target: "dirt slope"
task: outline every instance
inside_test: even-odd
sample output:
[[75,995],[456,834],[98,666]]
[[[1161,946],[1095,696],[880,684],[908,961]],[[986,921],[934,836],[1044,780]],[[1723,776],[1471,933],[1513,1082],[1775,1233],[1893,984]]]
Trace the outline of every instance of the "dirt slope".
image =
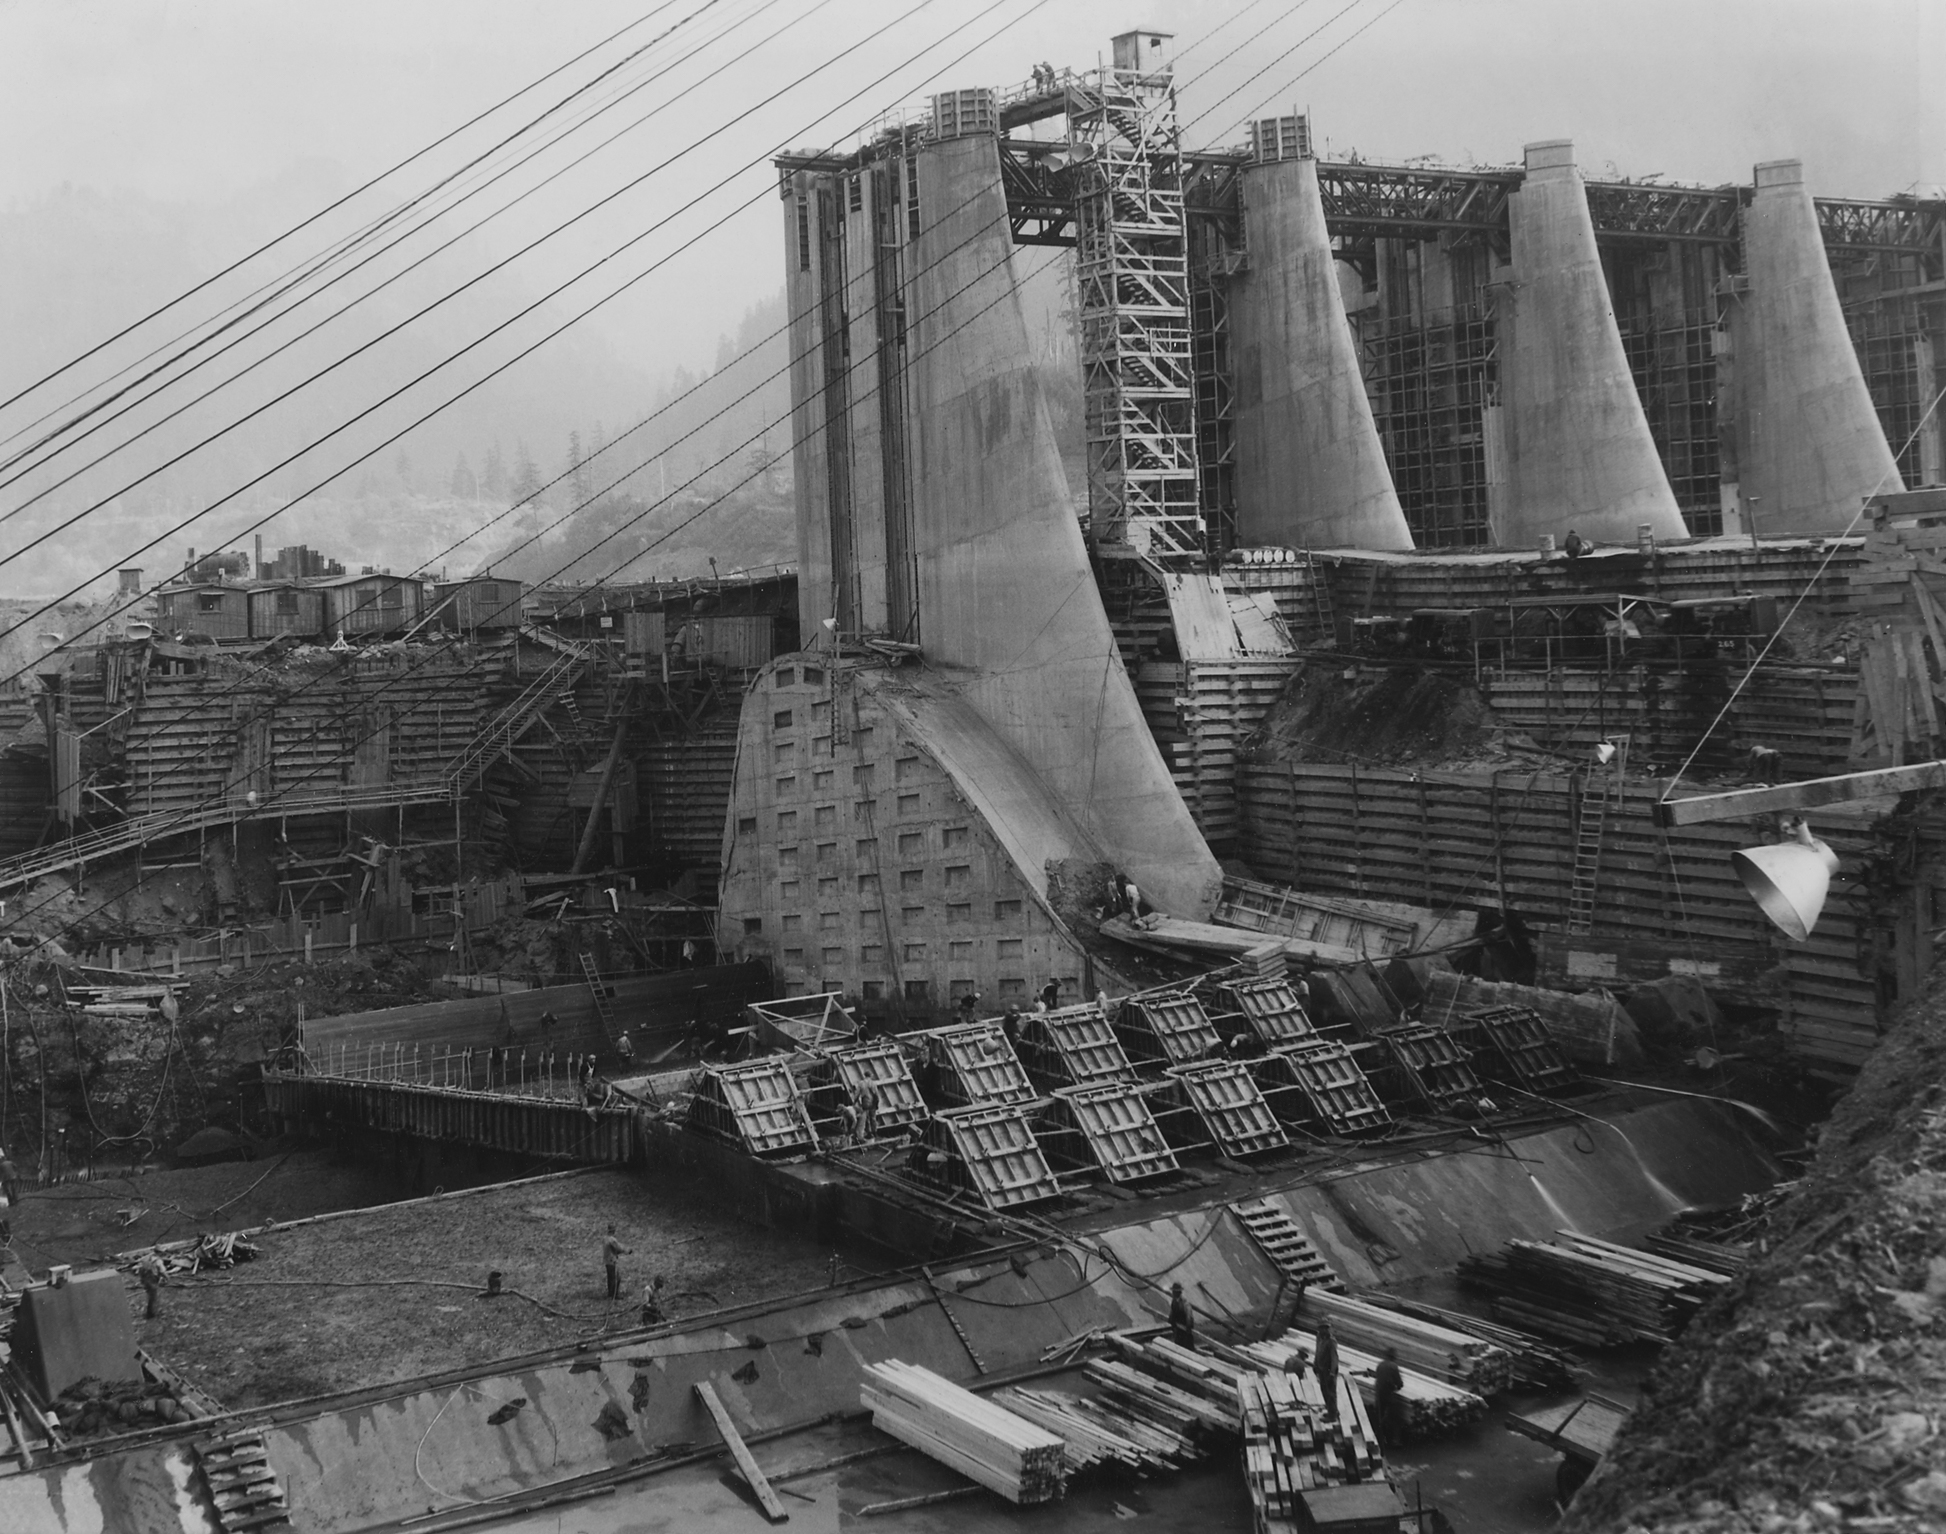
[[1906,1532],[1946,1529],[1946,983],[1907,1010],[1830,1119],[1806,1176],[1774,1214],[1758,1261],[1666,1354],[1619,1447],[1578,1498],[1563,1527],[1567,1534],[1702,1534],[1838,1529]]

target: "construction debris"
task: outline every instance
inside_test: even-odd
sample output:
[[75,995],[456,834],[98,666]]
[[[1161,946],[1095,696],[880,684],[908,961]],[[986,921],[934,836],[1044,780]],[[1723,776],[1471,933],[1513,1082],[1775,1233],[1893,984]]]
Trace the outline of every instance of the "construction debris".
[[1054,1500],[1065,1493],[1068,1464],[1064,1441],[1045,1429],[918,1366],[892,1360],[868,1367],[860,1398],[879,1429],[972,1478],[1016,1504],[1029,1505]]

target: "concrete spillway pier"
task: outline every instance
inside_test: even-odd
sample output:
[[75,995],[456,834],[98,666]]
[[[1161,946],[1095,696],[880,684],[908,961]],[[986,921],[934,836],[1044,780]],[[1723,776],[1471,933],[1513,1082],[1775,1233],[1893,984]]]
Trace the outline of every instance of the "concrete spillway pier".
[[1514,546],[1572,530],[1594,539],[1633,541],[1644,523],[1660,538],[1686,537],[1688,533],[1658,454],[1627,362],[1599,255],[1584,184],[1567,140],[1527,145],[1525,182],[1509,199],[1513,273],[1500,295],[1505,494],[1494,512],[1496,542]]
[[1867,389],[1826,256],[1816,212],[1798,160],[1756,165],[1754,195],[1742,218],[1747,287],[1728,308],[1740,504],[1763,534],[1844,532],[1868,495],[1905,489]]
[[1317,162],[1309,157],[1249,166],[1242,175],[1242,196],[1250,265],[1232,282],[1231,307],[1236,383],[1238,533],[1245,544],[1410,549],[1413,541],[1385,460],[1348,326],[1319,188]]

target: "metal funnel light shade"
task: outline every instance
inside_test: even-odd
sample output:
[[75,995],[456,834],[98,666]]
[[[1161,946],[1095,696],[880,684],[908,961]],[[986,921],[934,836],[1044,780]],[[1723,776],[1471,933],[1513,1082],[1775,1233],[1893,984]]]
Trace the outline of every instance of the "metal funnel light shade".
[[1831,876],[1837,871],[1840,861],[1828,845],[1814,837],[1803,819],[1794,819],[1787,827],[1790,839],[1777,844],[1735,851],[1731,861],[1747,890],[1772,923],[1795,941],[1805,941],[1819,918],[1828,893]]

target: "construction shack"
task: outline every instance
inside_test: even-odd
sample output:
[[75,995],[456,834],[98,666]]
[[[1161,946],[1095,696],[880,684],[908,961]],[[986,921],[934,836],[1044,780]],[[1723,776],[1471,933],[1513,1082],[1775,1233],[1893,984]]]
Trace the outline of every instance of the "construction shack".
[[245,640],[251,636],[248,588],[217,582],[196,582],[163,589],[156,597],[157,625],[162,632],[171,635],[198,634],[217,640]]
[[325,625],[328,631],[347,635],[388,633],[410,626],[424,613],[425,587],[417,580],[380,572],[341,576],[317,584],[325,603]]
[[441,629],[460,632],[516,628],[520,624],[526,587],[516,579],[484,575],[457,581],[436,583],[433,596],[434,624]]
[[321,591],[295,581],[276,581],[252,587],[248,593],[248,616],[250,637],[262,639],[285,635],[308,637],[321,635],[324,631],[325,598]]

